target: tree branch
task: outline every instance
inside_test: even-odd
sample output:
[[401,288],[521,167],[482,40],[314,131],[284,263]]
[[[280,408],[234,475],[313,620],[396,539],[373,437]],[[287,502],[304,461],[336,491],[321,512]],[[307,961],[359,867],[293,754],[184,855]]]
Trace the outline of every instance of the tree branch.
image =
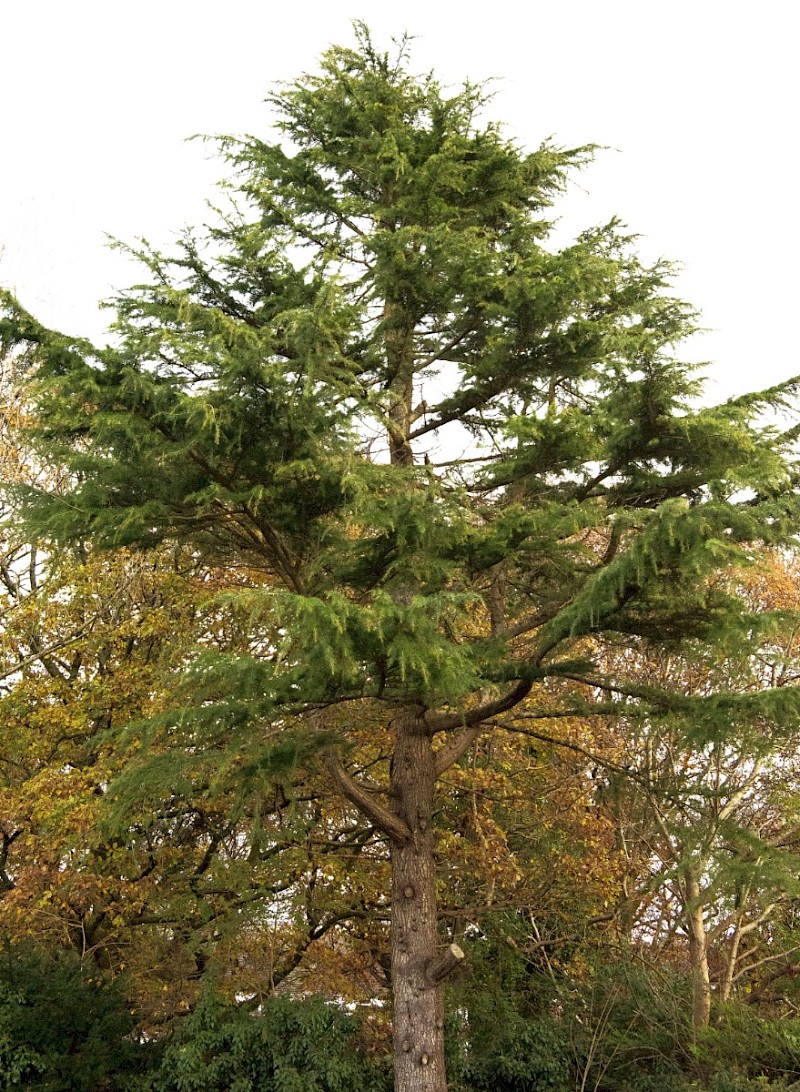
[[406,823],[380,803],[372,792],[356,782],[346,771],[337,753],[330,748],[324,755],[324,760],[327,771],[341,794],[359,809],[375,827],[396,843],[403,845],[412,840],[412,832]]
[[[750,963],[745,966],[733,976],[733,982],[736,983],[747,974],[756,968],[764,965],[768,963],[787,958],[791,955],[800,950],[800,945],[795,945],[790,948],[780,952],[772,953]],[[752,953],[754,949],[751,949],[741,957],[744,959]]]
[[447,343],[441,346],[434,352],[415,364],[415,371],[418,373],[424,370],[443,358],[463,341],[468,336],[475,331],[476,327],[472,325],[455,336]]
[[451,943],[441,954],[432,958],[425,966],[425,978],[429,985],[436,986],[456,968],[465,957],[463,950],[456,943]]
[[459,759],[479,737],[483,730],[483,725],[476,725],[464,729],[453,736],[435,753],[435,774],[436,780]]
[[522,701],[529,694],[533,684],[528,680],[522,680],[504,696],[494,701],[462,713],[444,714],[427,714],[425,721],[432,735],[438,732],[477,726],[483,722],[511,709]]

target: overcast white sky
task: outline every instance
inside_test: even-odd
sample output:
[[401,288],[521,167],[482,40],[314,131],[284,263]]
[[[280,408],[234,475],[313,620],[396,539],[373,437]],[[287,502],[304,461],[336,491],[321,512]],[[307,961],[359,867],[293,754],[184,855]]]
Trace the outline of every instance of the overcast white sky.
[[649,258],[665,255],[684,264],[678,291],[700,309],[710,333],[694,340],[686,355],[712,361],[710,395],[717,398],[781,380],[800,371],[796,336],[800,238],[795,160],[799,74],[794,5],[778,0],[734,4],[721,0],[553,0],[548,4],[501,0],[474,5],[415,0],[394,4],[357,0],[276,4],[261,0],[0,0],[0,149],[0,277],[44,323],[101,340],[108,317],[96,303],[135,279],[135,269],[106,247],[106,235],[166,245],[183,225],[204,220],[204,202],[223,170],[200,144],[183,140],[195,132],[263,132],[269,117],[263,99],[271,84],[312,69],[327,44],[351,42],[351,19],[365,18],[380,45],[407,31],[418,37],[411,56],[418,71],[433,69],[447,83],[499,77],[491,115],[508,123],[510,136],[531,147],[550,135],[565,146],[592,141],[608,146],[560,207],[565,229],[579,230],[618,214],[641,236],[641,249]]

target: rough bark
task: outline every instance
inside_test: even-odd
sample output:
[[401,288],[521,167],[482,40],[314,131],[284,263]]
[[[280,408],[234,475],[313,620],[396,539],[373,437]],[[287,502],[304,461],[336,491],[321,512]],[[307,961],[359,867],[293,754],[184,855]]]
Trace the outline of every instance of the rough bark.
[[395,1072],[395,1092],[447,1092],[444,1053],[444,1017],[441,956],[437,951],[437,913],[434,872],[433,809],[435,778],[435,758],[428,729],[418,711],[408,709],[393,724],[395,743],[390,785],[390,802],[396,816],[407,825],[413,836],[406,842],[393,841],[391,853],[392,893],[391,962]]

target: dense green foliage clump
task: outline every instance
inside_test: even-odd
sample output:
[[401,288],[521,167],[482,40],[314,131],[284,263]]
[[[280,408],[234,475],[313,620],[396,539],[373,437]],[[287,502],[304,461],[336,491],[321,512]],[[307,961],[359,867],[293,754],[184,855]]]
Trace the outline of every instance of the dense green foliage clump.
[[135,1015],[127,1005],[120,983],[109,984],[74,953],[25,947],[22,951],[7,948],[0,967],[0,1089],[24,1088],[44,1092],[351,1092],[387,1092],[391,1084],[387,1059],[371,1057],[360,1034],[358,1019],[317,998],[300,1002],[283,997],[268,998],[256,1012],[224,1001],[210,990],[172,1036],[141,1038],[135,1034]]
[[281,997],[270,998],[261,1006],[257,1015],[208,996],[199,1006],[166,1049],[155,1083],[156,1092],[389,1092],[392,1083],[388,1064],[369,1058],[360,1039],[356,1020],[318,998],[300,1002]]
[[[572,1092],[579,1087],[601,1092],[785,1092],[800,1088],[800,1034],[792,1020],[764,1019],[740,1002],[728,1006],[715,1025],[698,1034],[690,1025],[691,1004],[685,977],[669,971],[657,975],[635,960],[597,968],[586,982],[561,982],[494,948],[486,937],[471,952],[476,978],[467,992],[457,985],[448,1053],[452,1092]],[[297,1000],[279,996],[267,999],[257,1008],[231,1004],[209,988],[194,1011],[167,1038],[145,1041],[133,1034],[133,1017],[118,986],[105,985],[98,972],[89,977],[77,958],[27,947],[24,951],[6,951],[0,971],[0,1088],[64,1092],[388,1092],[392,1087],[389,1059],[365,1021],[320,998]]]
[[108,984],[99,971],[73,952],[7,945],[0,956],[0,1089],[26,1088],[40,1092],[94,1092],[103,1088],[137,1089],[136,1074],[145,1074],[156,1054],[149,1045],[138,1043],[134,1035],[136,1020],[118,984]]

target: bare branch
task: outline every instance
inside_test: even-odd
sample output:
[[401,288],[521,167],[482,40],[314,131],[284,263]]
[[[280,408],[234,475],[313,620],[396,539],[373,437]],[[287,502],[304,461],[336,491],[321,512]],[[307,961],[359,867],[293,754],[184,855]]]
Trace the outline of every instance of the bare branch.
[[397,844],[407,844],[412,838],[412,832],[406,823],[377,800],[374,793],[357,782],[347,773],[337,753],[330,749],[325,752],[324,761],[328,772],[341,794],[359,809],[374,826]]
[[435,775],[437,779],[461,757],[478,738],[484,729],[482,725],[476,725],[462,730],[450,738],[435,754]]
[[461,332],[444,345],[439,347],[437,350],[424,359],[415,363],[415,371],[419,372],[424,370],[443,358],[456,347],[470,334],[474,331],[475,327],[473,326]]
[[[768,963],[787,958],[787,957],[800,950],[800,945],[796,945],[788,949],[780,952],[772,953],[750,963],[745,966],[737,973],[733,977],[733,982],[737,982],[744,976],[756,968],[764,965]],[[741,958],[744,958],[751,954],[754,949],[752,949]]]

